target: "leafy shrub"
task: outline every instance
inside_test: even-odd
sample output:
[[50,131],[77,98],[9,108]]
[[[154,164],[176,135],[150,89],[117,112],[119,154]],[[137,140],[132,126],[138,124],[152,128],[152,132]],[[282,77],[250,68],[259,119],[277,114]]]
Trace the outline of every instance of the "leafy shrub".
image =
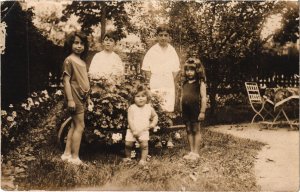
[[[120,143],[124,142],[126,130],[128,126],[127,119],[127,111],[128,107],[132,104],[133,99],[131,94],[136,85],[144,82],[143,76],[128,75],[125,79],[117,77],[111,77],[109,80],[103,77],[91,80],[91,85],[95,91],[91,92],[91,99],[94,105],[89,107],[85,117],[86,121],[85,137],[88,142],[91,143],[95,141],[102,141],[108,144]],[[159,119],[158,127],[162,128],[156,133],[159,134],[163,133],[165,128],[169,127],[172,123],[171,115],[170,115],[163,111],[160,105],[161,101],[159,95],[153,95],[150,102],[153,107],[156,111],[158,115]]]
[[4,110],[1,110],[1,134],[2,154],[6,154],[9,150],[16,147],[19,143],[18,137],[27,133],[32,128],[38,125],[43,118],[47,116],[51,108],[57,104],[57,102],[61,101],[63,97],[61,91],[59,90],[55,93],[49,95],[47,89],[38,93],[34,92],[31,95],[27,100],[20,104],[10,104],[8,109]]

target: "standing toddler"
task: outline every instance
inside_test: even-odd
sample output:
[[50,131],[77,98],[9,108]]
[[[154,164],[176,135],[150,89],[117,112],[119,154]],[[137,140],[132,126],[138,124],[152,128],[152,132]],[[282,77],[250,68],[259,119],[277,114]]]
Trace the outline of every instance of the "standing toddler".
[[141,150],[141,159],[139,162],[140,165],[146,165],[146,160],[148,153],[149,129],[153,128],[157,125],[158,121],[158,117],[155,111],[152,106],[148,103],[150,99],[150,95],[148,89],[143,85],[139,85],[134,93],[133,92],[134,98],[134,104],[131,105],[128,110],[128,123],[129,127],[127,130],[125,140],[125,151],[126,157],[123,161],[130,161],[131,152],[134,142],[139,142]]

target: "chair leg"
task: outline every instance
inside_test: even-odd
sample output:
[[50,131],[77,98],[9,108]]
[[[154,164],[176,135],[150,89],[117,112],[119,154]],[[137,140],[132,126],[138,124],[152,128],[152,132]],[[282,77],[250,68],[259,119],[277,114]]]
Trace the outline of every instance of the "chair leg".
[[259,117],[260,116],[264,122],[264,118],[260,113],[256,113],[253,117],[251,122],[252,124],[257,116]]
[[292,131],[293,127],[293,126],[288,117],[283,109],[282,108],[282,112],[286,119]]
[[273,122],[271,126],[271,129],[275,123],[280,115],[281,111],[282,113],[282,108],[277,114],[273,121]]
[[264,103],[262,103],[262,105],[260,109],[258,110],[256,110],[254,106],[251,104],[251,106],[254,112],[256,113],[253,117],[251,123],[253,123],[256,117],[259,116],[261,117],[264,122],[264,118],[261,113],[264,108]]

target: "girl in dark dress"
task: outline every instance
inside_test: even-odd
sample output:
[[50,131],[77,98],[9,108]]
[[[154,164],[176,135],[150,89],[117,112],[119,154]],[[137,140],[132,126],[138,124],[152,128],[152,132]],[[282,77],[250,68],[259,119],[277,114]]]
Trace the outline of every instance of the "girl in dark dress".
[[188,59],[184,66],[184,76],[185,78],[182,87],[181,101],[182,117],[185,123],[187,131],[187,135],[190,147],[190,152],[184,156],[184,159],[195,160],[199,158],[199,150],[201,138],[200,126],[200,122],[204,120],[207,100],[206,95],[206,80],[204,68],[200,61],[196,59]]

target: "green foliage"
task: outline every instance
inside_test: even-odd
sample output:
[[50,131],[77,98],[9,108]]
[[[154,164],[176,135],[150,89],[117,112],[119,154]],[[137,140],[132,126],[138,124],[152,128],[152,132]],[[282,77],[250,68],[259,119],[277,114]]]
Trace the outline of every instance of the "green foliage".
[[68,4],[63,12],[64,16],[62,19],[64,21],[68,19],[72,13],[73,14],[79,17],[79,22],[82,26],[83,31],[88,32],[86,33],[91,33],[92,31],[91,27],[101,24],[101,36],[103,37],[105,31],[106,21],[111,19],[116,27],[117,34],[119,35],[119,39],[125,37],[123,33],[123,28],[130,28],[130,24],[129,24],[127,15],[124,7],[126,3],[125,1],[106,1],[108,2],[102,1],[73,1],[69,6]]
[[[211,105],[212,109],[216,108],[215,96],[219,87],[225,81],[233,82],[237,80],[242,81],[244,74],[239,75],[243,66],[242,61],[250,56],[253,57],[261,52],[263,44],[260,38],[260,34],[265,19],[272,11],[275,2],[250,2],[240,1],[212,2],[212,1],[200,3],[196,2],[175,2],[171,3],[170,22],[175,34],[173,39],[176,43],[187,50],[188,55],[197,55],[204,64],[206,69],[208,82],[208,91],[212,100]],[[235,85],[231,85],[233,89]]]
[[7,25],[6,47],[5,52],[1,57],[1,88],[3,90],[1,97],[1,103],[2,107],[6,107],[11,103],[17,103],[27,97],[31,92],[45,89],[48,85],[48,76],[49,72],[58,77],[58,75],[62,61],[62,51],[60,47],[54,45],[43,36],[40,33],[37,28],[33,25],[32,20],[33,15],[32,10],[23,11],[20,5],[20,2],[14,1],[1,2],[1,22],[5,22]]
[[[91,81],[91,87],[97,87],[97,91],[93,92],[91,95],[91,99],[95,106],[89,106],[86,115],[86,127],[85,132],[86,138],[89,143],[100,141],[103,141],[107,144],[112,144],[117,143],[124,142],[126,130],[128,126],[127,117],[127,109],[133,103],[132,93],[137,84],[143,82],[143,77],[134,75],[128,76],[124,79],[120,79],[119,77],[111,77],[109,80],[104,77]],[[156,111],[159,118],[158,125],[161,129],[157,134],[164,132],[164,129],[172,125],[172,121],[170,115],[167,115],[162,109],[160,105],[160,97],[154,94],[150,102],[153,107]]]
[[[21,144],[19,139],[20,135],[28,133],[31,129],[39,124],[41,120],[47,116],[51,108],[56,105],[58,101],[62,100],[62,94],[58,92],[49,96],[47,91],[45,90],[38,93],[33,92],[31,96],[25,102],[18,104],[14,106],[11,104],[7,110],[1,110],[1,144],[3,148],[1,149],[2,154],[6,154],[12,149]],[[33,140],[44,136],[40,135],[39,137],[33,138]]]
[[291,42],[296,43],[296,42],[299,38],[299,3],[295,2],[288,2],[285,5],[282,1],[278,6],[279,12],[283,12],[283,16],[282,20],[283,26],[281,30],[277,31],[277,32],[274,36],[274,41],[280,43],[280,45],[283,45],[287,43],[287,42]]

